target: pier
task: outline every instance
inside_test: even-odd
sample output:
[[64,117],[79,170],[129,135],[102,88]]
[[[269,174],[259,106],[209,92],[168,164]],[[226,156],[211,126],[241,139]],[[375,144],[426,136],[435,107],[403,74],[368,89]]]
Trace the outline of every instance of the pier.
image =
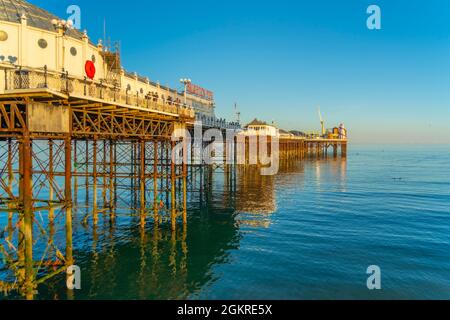
[[[192,164],[187,161],[196,158],[186,139],[182,153],[183,163],[178,165],[174,160],[172,133],[175,128],[185,127],[189,129],[187,122],[193,120],[193,115],[187,110],[173,110],[167,105],[148,107],[131,106],[82,95],[75,95],[52,88],[34,89],[7,89],[0,97],[0,165],[1,212],[8,214],[7,245],[0,247],[9,267],[14,271],[18,281],[11,284],[1,283],[3,289],[19,289],[26,297],[31,298],[37,285],[51,276],[64,271],[74,263],[72,251],[72,207],[84,202],[91,208],[83,219],[86,224],[97,225],[100,216],[106,215],[111,222],[117,219],[117,208],[126,207],[139,216],[141,228],[148,223],[169,223],[174,232],[179,225],[187,224],[187,206],[188,190],[199,193],[206,193],[212,184],[207,183],[208,173],[222,167],[231,184],[236,163],[223,163],[207,164]],[[279,144],[279,160],[297,160],[332,156],[337,157],[339,147],[342,156],[346,156],[346,141],[321,139],[280,139]],[[58,217],[64,221],[66,240],[63,252],[51,243],[51,229]],[[40,233],[49,248],[44,257],[33,255],[36,231]],[[44,270],[56,266],[57,270],[45,273],[42,278],[38,277]],[[251,165],[247,151],[244,166]],[[46,222],[37,221],[37,212]],[[250,150],[248,136],[245,149]]]

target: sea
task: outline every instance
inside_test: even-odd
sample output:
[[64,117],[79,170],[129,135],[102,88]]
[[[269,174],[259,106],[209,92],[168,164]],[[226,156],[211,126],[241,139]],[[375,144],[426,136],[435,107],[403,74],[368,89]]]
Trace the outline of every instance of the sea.
[[[139,219],[124,211],[113,224],[101,215],[97,228],[82,222],[89,208],[78,207],[74,211],[73,247],[75,264],[80,268],[81,289],[72,291],[67,290],[65,274],[60,274],[38,285],[35,299],[52,300],[79,299],[138,299],[151,300],[174,299],[244,299],[309,300],[364,299],[375,300],[398,299],[450,299],[450,145],[350,145],[347,158],[308,159],[281,163],[279,173],[274,176],[261,176],[257,168],[237,169],[231,185],[224,172],[217,169],[211,175],[211,184],[205,196],[188,198],[188,222],[186,228],[179,224],[176,232],[172,232],[167,222],[157,226],[150,222],[143,227],[139,227]],[[56,238],[64,238],[64,225],[54,232]],[[0,295],[0,299],[21,299],[16,294]]]

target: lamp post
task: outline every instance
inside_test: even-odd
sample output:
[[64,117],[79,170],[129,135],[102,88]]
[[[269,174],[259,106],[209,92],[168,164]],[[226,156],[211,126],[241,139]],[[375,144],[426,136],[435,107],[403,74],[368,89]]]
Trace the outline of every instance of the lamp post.
[[192,83],[191,79],[182,78],[181,80],[180,78],[180,84],[181,82],[184,86],[184,103],[186,106],[187,102],[187,86],[191,83]]
[[64,20],[52,19],[51,22],[55,29],[58,30],[62,30],[63,35],[65,35],[67,31],[73,29],[73,21],[71,20]]

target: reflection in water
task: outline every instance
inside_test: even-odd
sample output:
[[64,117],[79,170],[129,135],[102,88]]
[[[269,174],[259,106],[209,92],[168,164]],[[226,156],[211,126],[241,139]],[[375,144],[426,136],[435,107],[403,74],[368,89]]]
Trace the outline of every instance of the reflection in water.
[[[240,218],[240,223],[248,226],[269,228],[271,222],[270,215],[278,211],[277,194],[284,192],[283,188],[288,189],[292,187],[301,190],[305,190],[305,174],[314,174],[313,180],[319,190],[323,180],[331,179],[338,183],[340,187],[340,192],[345,192],[346,180],[346,158],[337,158],[335,159],[305,161],[282,161],[280,164],[280,169],[277,176],[261,176],[258,169],[254,167],[240,169],[238,177],[238,183],[236,187],[236,210],[241,213]],[[305,167],[308,171],[305,173]]]
[[[199,290],[206,284],[214,280],[210,267],[215,264],[226,263],[229,251],[238,248],[239,234],[232,211],[224,210],[212,213],[205,209],[190,211],[189,227],[173,232],[166,226],[156,226],[150,225],[141,229],[138,224],[130,225],[124,224],[109,228],[109,225],[99,225],[97,229],[79,229],[73,240],[79,247],[74,250],[76,262],[82,273],[82,290],[75,292],[75,299],[178,299],[185,298]],[[62,277],[55,277],[39,288],[39,298],[58,297],[62,299],[66,298]]]
[[339,191],[344,192],[346,191],[346,182],[347,162],[347,158],[328,160],[318,160],[307,163],[314,168],[315,176],[314,180],[319,191],[321,191],[321,185],[327,186],[328,179],[335,179],[336,182],[338,182],[340,189]]
[[258,168],[253,167],[251,168],[245,168],[239,171],[237,188],[236,191],[236,211],[257,214],[270,214],[276,212],[276,207],[275,188],[274,184],[275,178],[274,176],[261,176]]
[[341,189],[345,189],[345,160],[338,159],[334,161],[286,162],[280,164],[280,173],[276,176],[261,176],[258,168],[239,168],[234,177],[229,177],[229,173],[218,170],[208,173],[208,184],[212,186],[206,194],[199,209],[199,201],[190,202],[188,226],[173,232],[169,226],[149,223],[142,227],[138,216],[124,218],[128,212],[116,213],[122,217],[111,221],[104,216],[103,220],[100,216],[98,225],[88,225],[83,223],[83,218],[90,209],[79,207],[74,211],[74,253],[75,263],[81,268],[82,290],[71,292],[65,289],[65,275],[60,275],[39,286],[39,299],[179,299],[196,297],[206,287],[210,286],[222,275],[215,273],[215,266],[230,264],[230,254],[239,248],[243,234],[239,227],[243,225],[252,228],[270,228],[271,218],[278,210],[277,198],[278,186],[289,184],[304,187],[305,167],[314,167],[315,180],[317,184],[321,183],[323,170],[327,171],[326,177],[339,180]]
[[[141,229],[139,214],[132,215],[130,210],[119,209],[114,223],[102,218],[107,212],[99,214],[99,222],[96,228],[80,223],[88,210],[79,206],[74,211],[74,260],[81,268],[82,290],[73,292],[73,299],[175,299],[179,298],[236,299],[440,299],[449,297],[448,271],[450,266],[448,222],[450,169],[450,156],[439,149],[390,151],[385,153],[363,149],[348,160],[307,161],[282,164],[279,174],[274,177],[262,177],[250,169],[241,168],[230,178],[221,169],[198,171],[197,176],[205,176],[208,180],[189,184],[189,188],[203,191],[190,193],[187,229],[180,229],[173,233],[166,222],[156,229],[150,221]],[[39,286],[37,299],[71,299],[65,287],[65,278],[63,274]],[[389,278],[378,293],[367,290],[365,273],[369,264],[380,265]],[[64,224],[60,214],[55,214],[54,244],[63,251]],[[8,229],[8,215],[0,215],[1,225]],[[0,234],[1,242],[10,236],[2,230]],[[0,260],[0,280],[5,277]],[[38,258],[45,247],[35,250]],[[16,228],[17,219],[13,219],[11,227]]]

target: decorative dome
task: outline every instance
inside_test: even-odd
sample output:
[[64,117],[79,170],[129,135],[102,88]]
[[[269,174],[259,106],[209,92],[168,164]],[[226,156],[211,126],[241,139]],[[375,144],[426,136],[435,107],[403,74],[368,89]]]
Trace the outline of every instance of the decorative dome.
[[250,126],[267,126],[268,124],[266,122],[258,120],[256,117],[254,120],[245,126],[246,128]]
[[[0,21],[6,21],[16,23],[20,23],[20,19],[23,13],[26,16],[28,25],[33,27],[50,31],[55,31],[55,29],[51,22],[53,18],[54,19],[59,19],[58,17],[26,1],[20,0],[0,0]],[[67,35],[74,38],[81,39],[83,34],[77,30],[68,30]]]

